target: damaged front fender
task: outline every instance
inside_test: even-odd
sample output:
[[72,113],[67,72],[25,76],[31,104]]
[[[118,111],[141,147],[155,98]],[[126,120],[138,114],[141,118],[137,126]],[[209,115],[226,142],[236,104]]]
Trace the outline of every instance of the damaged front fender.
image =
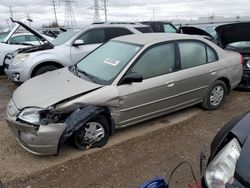
[[97,106],[93,105],[88,105],[84,104],[86,105],[81,105],[66,118],[65,122],[67,126],[60,139],[59,143],[60,145],[64,143],[70,136],[82,126],[88,122],[89,120],[93,118],[99,114],[104,114],[104,115],[107,119],[109,122],[111,132],[107,134],[112,134],[114,131],[114,124],[111,117],[110,112],[110,110],[106,107]]

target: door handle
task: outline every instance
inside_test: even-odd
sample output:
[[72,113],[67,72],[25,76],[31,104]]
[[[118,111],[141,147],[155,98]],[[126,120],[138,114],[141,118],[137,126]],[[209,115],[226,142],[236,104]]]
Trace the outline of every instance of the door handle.
[[174,81],[169,81],[171,82],[167,82],[164,84],[168,87],[173,87],[175,85]]
[[215,75],[217,72],[217,70],[211,70],[210,73],[211,75]]

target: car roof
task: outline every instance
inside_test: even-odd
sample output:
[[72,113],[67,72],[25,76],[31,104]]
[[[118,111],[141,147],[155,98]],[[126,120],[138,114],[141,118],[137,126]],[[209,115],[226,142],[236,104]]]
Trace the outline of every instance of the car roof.
[[125,28],[130,28],[145,27],[149,27],[148,25],[138,24],[107,24],[103,23],[105,24],[95,24],[91,25],[88,27],[86,28],[111,28],[115,27],[118,28],[116,27]]
[[188,39],[193,39],[204,40],[202,37],[198,36],[194,36],[182,34],[170,33],[144,33],[142,34],[126,35],[112,39],[113,41],[117,41],[131,43],[137,44],[141,45],[152,44],[160,42],[175,40]]

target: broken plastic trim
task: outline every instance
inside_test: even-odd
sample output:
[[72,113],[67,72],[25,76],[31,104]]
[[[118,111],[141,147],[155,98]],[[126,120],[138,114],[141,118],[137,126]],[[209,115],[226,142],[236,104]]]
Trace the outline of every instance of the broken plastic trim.
[[104,113],[107,115],[109,115],[109,117],[105,116],[107,117],[110,124],[111,133],[115,132],[114,131],[114,124],[111,118],[110,110],[106,107],[97,106],[93,105],[88,105],[84,104],[80,105],[79,103],[79,107],[74,111],[66,118],[65,122],[67,125],[67,127],[60,138],[59,145],[63,144],[70,136],[82,126],[88,122],[88,121],[94,117],[99,114]]

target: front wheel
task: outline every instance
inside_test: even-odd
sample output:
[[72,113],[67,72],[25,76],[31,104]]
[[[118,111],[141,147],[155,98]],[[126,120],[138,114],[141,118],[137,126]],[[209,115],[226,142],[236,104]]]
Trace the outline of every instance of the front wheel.
[[86,123],[78,130],[74,133],[73,138],[74,143],[77,148],[83,150],[90,149],[88,148],[100,147],[104,146],[107,142],[109,138],[109,127],[107,119],[104,116],[100,115],[99,115],[94,118],[90,120]]
[[209,90],[208,94],[207,95],[202,104],[202,107],[207,110],[214,110],[219,108],[222,104],[224,100],[226,93],[226,86],[224,82],[220,80],[216,80]]

